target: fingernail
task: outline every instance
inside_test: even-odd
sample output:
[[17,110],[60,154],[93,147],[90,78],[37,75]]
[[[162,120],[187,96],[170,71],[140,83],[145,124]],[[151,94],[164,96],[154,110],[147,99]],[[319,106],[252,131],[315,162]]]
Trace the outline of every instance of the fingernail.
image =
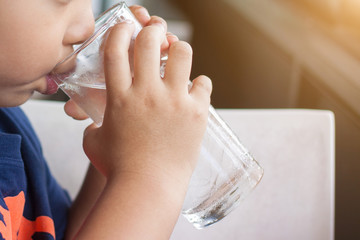
[[166,35],[168,37],[174,37],[178,38],[176,34],[175,36],[175,34],[171,32],[167,32]]
[[163,32],[165,33],[165,26],[161,23],[154,23],[154,25],[160,27]]
[[[167,36],[169,43],[170,44],[174,41],[175,41],[179,40],[178,36],[177,36],[174,34],[170,32],[167,32],[166,36]],[[170,38],[170,42],[169,40]]]
[[150,18],[150,15],[148,11],[147,10],[147,9],[141,7],[141,8],[136,9],[135,11],[140,15],[142,15],[148,18]]

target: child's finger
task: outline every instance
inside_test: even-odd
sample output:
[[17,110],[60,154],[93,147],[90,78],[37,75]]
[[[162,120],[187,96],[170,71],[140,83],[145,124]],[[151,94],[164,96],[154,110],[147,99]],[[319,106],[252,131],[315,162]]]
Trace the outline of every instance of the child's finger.
[[88,118],[88,116],[75,102],[71,99],[67,101],[64,106],[64,111],[65,109],[66,114],[73,118],[77,120],[84,120]]
[[211,79],[206,76],[201,75],[192,81],[192,86],[189,93],[190,93],[191,96],[200,101],[208,105],[210,102],[210,97],[212,90],[212,84]]
[[133,5],[129,7],[129,8],[136,18],[140,23],[141,25],[146,26],[150,19],[150,17],[149,13],[146,8],[143,7],[138,5]]
[[192,61],[192,50],[191,46],[187,43],[182,41],[178,41],[173,43],[172,43],[169,49],[168,55],[168,59],[166,65],[164,81],[168,84],[174,87],[180,87],[184,89],[184,93],[187,88],[188,82],[190,78],[191,69]]
[[[151,16],[150,20],[147,22],[146,26],[154,25],[155,24],[159,24],[163,26],[165,30],[166,33],[167,31],[167,24],[165,20],[160,17],[156,16]],[[166,37],[163,42],[161,44],[161,51],[167,50],[169,46],[169,43]]]
[[127,21],[125,21],[114,26],[108,36],[105,43],[104,50],[104,68],[108,97],[111,97],[113,93],[117,97],[117,93],[121,93],[127,90],[131,86],[132,80],[131,72],[129,62],[129,57],[128,53],[130,45],[132,35],[134,31],[134,23]]
[[163,25],[165,33],[166,31],[167,33],[167,25],[166,21],[162,18],[157,16],[151,16],[149,20],[145,26],[151,26],[149,25],[159,24]]
[[150,26],[144,27],[137,37],[135,41],[134,54],[134,75],[135,77],[134,86],[138,84],[145,87],[153,84],[153,82],[147,80],[150,79],[161,79],[160,76],[160,46],[163,41],[165,37],[165,27],[161,24],[155,24]]
[[179,41],[179,38],[177,36],[170,32],[167,32],[166,36],[167,38],[167,40],[169,44],[170,47],[172,43]]

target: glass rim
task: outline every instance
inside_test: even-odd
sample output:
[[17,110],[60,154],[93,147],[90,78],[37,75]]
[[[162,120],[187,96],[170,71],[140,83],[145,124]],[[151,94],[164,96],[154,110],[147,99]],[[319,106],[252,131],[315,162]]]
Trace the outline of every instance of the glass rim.
[[[127,9],[127,4],[123,1],[114,5],[103,12],[95,19],[95,29],[93,34],[82,43],[77,45],[80,47],[78,47],[70,54],[62,60],[56,64],[54,68],[52,69],[56,69],[57,67],[73,57],[75,55],[85,48],[90,44],[100,35],[105,32],[108,28],[109,23],[113,21],[116,17],[120,10],[124,8],[125,6]],[[96,24],[103,18],[112,11],[114,11],[108,18],[104,23],[97,27]],[[72,46],[76,46],[76,43],[75,45]]]

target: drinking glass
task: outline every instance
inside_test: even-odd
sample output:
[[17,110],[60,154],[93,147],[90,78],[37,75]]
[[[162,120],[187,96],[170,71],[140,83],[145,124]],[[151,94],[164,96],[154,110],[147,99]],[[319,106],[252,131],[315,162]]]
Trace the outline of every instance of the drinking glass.
[[[210,225],[220,220],[235,208],[255,187],[263,177],[263,170],[241,143],[232,131],[216,112],[214,108],[210,105],[207,129],[203,140],[199,160],[191,179],[182,210],[182,215],[197,228],[202,228]],[[94,33],[90,38],[80,45],[74,46],[74,52],[62,61],[58,63],[52,72],[51,76],[63,91],[83,109],[96,124],[102,125],[106,102],[106,92],[102,53],[101,48],[103,39],[108,29],[117,23],[130,19],[135,23],[135,30],[129,50],[129,61],[132,70],[133,62],[133,44],[137,35],[142,28],[124,2],[120,2],[106,11],[96,20]],[[163,76],[165,69],[167,56],[162,56],[159,66],[160,75]],[[188,86],[191,88],[191,81]]]

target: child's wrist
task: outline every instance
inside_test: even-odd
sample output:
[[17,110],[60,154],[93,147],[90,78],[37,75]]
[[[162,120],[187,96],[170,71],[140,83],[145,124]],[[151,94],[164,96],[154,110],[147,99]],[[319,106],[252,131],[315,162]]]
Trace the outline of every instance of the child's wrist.
[[143,192],[146,194],[150,192],[152,194],[161,194],[156,196],[174,204],[182,205],[183,200],[184,200],[190,179],[190,177],[185,177],[182,179],[172,176],[167,175],[162,172],[155,172],[141,171],[137,170],[135,171],[124,171],[112,172],[107,178],[107,184],[111,185],[113,184],[117,184],[122,188],[125,184],[133,187],[134,191]]

